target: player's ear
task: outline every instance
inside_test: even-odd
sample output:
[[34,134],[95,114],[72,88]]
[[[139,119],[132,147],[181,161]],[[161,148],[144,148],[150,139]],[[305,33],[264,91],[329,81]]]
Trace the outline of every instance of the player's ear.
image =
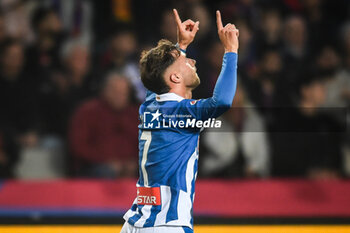
[[181,82],[181,76],[180,75],[176,73],[172,73],[171,75],[170,73],[170,82],[171,82],[175,84],[177,84]]

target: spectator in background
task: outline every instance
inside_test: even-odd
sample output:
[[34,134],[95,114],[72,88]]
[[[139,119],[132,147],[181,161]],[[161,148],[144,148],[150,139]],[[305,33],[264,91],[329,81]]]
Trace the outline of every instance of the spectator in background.
[[284,82],[283,63],[282,59],[278,50],[266,50],[259,61],[260,61],[259,68],[258,66],[257,76],[255,80],[251,80],[250,85],[249,83],[251,97],[257,107],[273,107],[275,103],[276,93],[276,86],[278,82]]
[[3,14],[0,11],[0,44],[5,40],[6,36],[5,26],[5,22]]
[[6,133],[5,126],[0,128],[0,179],[9,178],[13,178],[13,168],[16,163],[17,162],[19,149],[15,139],[11,133],[7,132]]
[[66,42],[62,48],[61,53],[61,57],[64,68],[64,72],[67,77],[66,79],[70,82],[71,86],[75,87],[80,89],[85,83],[90,67],[90,52],[88,44],[83,42],[77,39],[75,40],[70,40]]
[[326,106],[333,106],[350,107],[350,56],[346,58],[345,63],[345,67],[337,73],[334,80],[331,80],[331,82],[328,87],[329,93],[327,100],[328,105]]
[[[112,28],[117,24],[129,24],[133,22],[142,22],[142,26],[140,23],[140,29],[143,29],[141,34],[143,39],[153,33],[146,27],[152,26],[152,23],[148,24],[144,22],[150,19],[153,15],[150,10],[157,6],[157,4],[153,4],[148,1],[147,2],[143,1],[107,0],[102,1],[104,2],[93,0],[89,0],[92,5],[92,14],[93,28],[92,32],[94,41],[97,46],[100,46],[100,42],[105,42],[105,39],[109,37]],[[135,19],[134,13],[138,10],[140,11],[140,18]]]
[[37,1],[10,0],[5,0],[0,2],[0,10],[3,14],[4,24],[4,30],[6,30],[6,34],[11,37],[17,39],[26,44],[32,42],[34,38],[33,37],[33,33],[30,26],[30,15],[35,6]]
[[32,76],[33,82],[36,82],[39,87],[46,82],[52,69],[59,67],[59,55],[60,47],[64,37],[64,33],[62,28],[62,24],[54,10],[49,8],[40,8],[42,7],[36,9],[33,13],[32,20],[31,19],[32,26],[35,36],[35,42],[28,48],[26,52],[26,56],[27,60],[26,69]]
[[324,45],[319,47],[319,48],[318,52],[317,52],[314,60],[318,69],[322,71],[329,70],[335,71],[339,69],[341,64],[340,63],[340,59],[338,54],[334,47],[331,45],[326,44]]
[[[40,84],[40,88],[37,99],[35,103],[40,104],[40,108],[37,113],[40,117],[40,135],[37,134],[35,146],[29,149],[21,151],[20,158],[16,168],[16,176],[20,178],[33,178],[37,179],[44,178],[60,178],[65,176],[69,170],[70,162],[66,152],[66,143],[68,123],[70,117],[76,106],[89,96],[89,90],[86,84],[86,76],[88,75],[90,60],[88,47],[79,41],[71,40],[66,42],[61,53],[61,57],[62,69],[54,71],[50,69],[49,77],[45,77],[45,81]],[[31,84],[31,79],[27,81]],[[38,90],[38,85],[34,87]],[[30,139],[34,140],[33,135]],[[29,86],[23,86],[30,89]]]
[[349,22],[343,26],[340,40],[343,53],[343,67],[340,67],[340,55],[332,48],[328,47],[324,54],[321,58],[319,62],[328,66],[333,65],[329,68],[335,68],[336,73],[333,79],[328,83],[327,87],[328,93],[326,102],[324,106],[333,107],[350,107],[350,24]]
[[272,155],[273,175],[285,177],[306,176],[319,179],[325,179],[336,178],[342,173],[341,168],[341,134],[342,130],[340,125],[331,117],[320,111],[320,108],[324,103],[326,96],[325,80],[328,78],[326,74],[315,72],[310,72],[305,75],[299,86],[299,100],[296,108],[278,109],[274,120],[275,132],[271,133],[271,139],[273,151]]
[[201,159],[201,171],[204,176],[219,177],[225,178],[234,177],[266,177],[269,173],[269,145],[263,119],[258,113],[248,99],[242,87],[238,87],[232,107],[229,111],[219,118],[222,122],[222,126],[219,132],[205,132],[202,136],[206,153],[204,153]]
[[[283,48],[285,63],[288,64],[288,71],[295,72],[295,70],[298,71],[301,69],[302,65],[305,65],[305,60],[307,57],[307,29],[304,20],[299,16],[292,16],[287,18],[285,22],[284,29],[284,46]],[[296,77],[291,77],[294,78]]]
[[308,37],[307,33],[307,29],[303,18],[299,16],[293,15],[286,19],[284,26],[283,37],[283,46],[281,52],[282,59],[284,64],[284,71],[282,79],[277,83],[276,90],[277,91],[274,105],[284,107],[289,106],[293,106],[297,95],[296,91],[300,76],[305,67],[311,65],[309,48],[307,42]]
[[110,70],[115,70],[127,77],[132,85],[134,90],[136,91],[136,97],[138,101],[142,102],[146,95],[146,91],[142,84],[140,77],[139,69],[137,59],[135,59],[135,55],[137,50],[137,46],[138,46],[136,37],[133,31],[126,28],[122,28],[111,36],[109,47],[111,49],[104,55],[103,60],[102,69],[112,71]]
[[[343,1],[338,2],[337,6],[333,5],[332,1],[316,0],[305,0],[300,2],[302,5],[302,15],[305,20],[307,26],[308,32],[309,41],[313,43],[308,44],[309,50],[313,53],[317,53],[319,49],[326,43],[334,43],[336,38],[334,35],[336,35],[339,28],[338,26],[344,21],[343,17],[347,18],[342,15],[345,9],[340,9],[344,3]],[[329,28],[328,33],[324,33],[324,28]],[[330,14],[338,14],[338,17],[335,17]]]
[[257,53],[261,54],[267,49],[280,49],[282,46],[282,24],[283,24],[279,13],[277,9],[269,9],[262,13],[261,22],[259,25],[259,29],[258,29],[256,42],[257,44]]
[[45,119],[46,127],[46,133],[60,136],[62,138],[66,137],[69,118],[78,105],[91,96],[94,91],[94,87],[91,86],[91,77],[89,76],[90,62],[90,51],[88,45],[79,40],[68,40],[62,47],[60,56],[62,65],[61,69],[51,72],[50,78],[44,88],[42,88],[42,98],[41,102],[42,106],[42,113]]
[[251,29],[246,22],[242,20],[240,21],[238,20],[235,24],[240,31],[240,58],[238,62],[238,66],[242,68],[240,70],[239,73],[240,75],[246,77],[242,80],[243,82],[247,81],[246,79],[250,78],[254,78],[256,71],[256,54],[255,50],[256,50],[255,42],[253,39],[253,33]]
[[[323,106],[327,108],[332,108],[345,109],[345,111],[349,112],[350,106],[350,24],[348,23],[343,26],[340,41],[342,42],[340,47],[342,48],[343,54],[343,64],[341,64],[341,56],[334,47],[327,46],[321,51],[321,55],[318,60],[318,66],[323,69],[327,68],[328,69],[334,70],[334,74],[327,84],[327,95],[326,100]],[[343,143],[342,148],[344,158],[343,161],[344,169],[346,174],[350,176],[350,132],[348,129]],[[335,114],[331,115],[338,121],[343,121],[345,116],[347,119],[347,125],[350,125],[350,118],[349,114],[340,116]]]
[[257,2],[252,0],[238,0],[236,1],[224,1],[219,4],[219,9],[222,10],[223,17],[223,21],[235,22],[238,19],[242,19],[246,20],[247,23],[253,25],[257,20],[258,10],[257,6],[258,6]]
[[343,56],[347,57],[346,58],[350,56],[350,22],[348,21],[343,27],[341,33],[341,37],[340,39],[341,43],[341,47],[342,47],[344,52]]
[[40,117],[38,107],[38,97],[34,83],[31,82],[28,75],[24,72],[23,68],[25,59],[24,58],[24,53],[22,44],[16,40],[8,38],[4,40],[0,47],[0,107],[1,111],[0,118],[0,122],[8,128],[21,142],[22,146],[34,146],[38,140],[38,132],[40,128]]
[[323,106],[328,107],[346,107],[346,95],[343,95],[343,93],[346,93],[346,89],[350,90],[350,85],[349,87],[350,82],[348,77],[344,76],[344,74],[339,74],[341,73],[340,58],[338,54],[334,48],[330,45],[326,45],[318,51],[320,52],[315,56],[316,64],[317,69],[331,73],[330,74],[330,78],[326,84],[327,94],[325,102]]
[[122,176],[135,176],[137,168],[138,148],[137,134],[138,116],[137,107],[131,104],[130,97],[132,93],[128,79],[117,73],[111,73],[106,77],[100,97],[88,101],[79,107],[72,118],[70,129],[70,145],[71,151],[77,162],[77,174],[83,176],[101,178],[114,178]]
[[90,0],[61,1],[53,0],[45,0],[40,3],[45,7],[48,7],[54,10],[62,22],[62,26],[70,37],[75,39],[79,38],[89,45],[93,38],[92,33],[92,16],[93,12],[92,5],[92,1]]
[[1,51],[0,49],[1,55],[1,76],[3,80],[12,81],[14,82],[18,80],[22,74],[22,71],[24,59],[23,48],[22,44],[18,41],[14,39],[10,38],[6,38],[1,45]]

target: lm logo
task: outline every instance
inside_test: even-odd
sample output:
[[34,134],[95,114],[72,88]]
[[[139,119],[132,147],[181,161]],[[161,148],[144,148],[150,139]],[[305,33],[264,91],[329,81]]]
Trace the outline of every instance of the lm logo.
[[148,112],[144,112],[143,116],[143,120],[142,120],[144,129],[145,128],[158,128],[160,127],[160,123],[159,118],[162,114],[159,112],[159,108],[155,113]]

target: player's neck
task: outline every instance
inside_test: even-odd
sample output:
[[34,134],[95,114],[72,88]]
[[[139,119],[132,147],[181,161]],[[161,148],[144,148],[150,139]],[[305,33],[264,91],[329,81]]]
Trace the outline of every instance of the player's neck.
[[192,89],[187,88],[185,89],[172,89],[168,92],[174,93],[186,99],[191,99],[192,97]]

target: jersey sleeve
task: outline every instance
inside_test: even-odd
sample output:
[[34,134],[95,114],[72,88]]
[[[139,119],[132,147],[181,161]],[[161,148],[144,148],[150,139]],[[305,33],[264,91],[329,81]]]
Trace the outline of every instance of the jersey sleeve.
[[237,66],[238,54],[231,52],[224,54],[222,68],[214,89],[212,97],[206,99],[194,100],[189,99],[185,99],[180,102],[181,108],[181,112],[191,114],[195,118],[199,120],[205,120],[211,118],[217,118],[230,108],[236,91],[237,79]]

